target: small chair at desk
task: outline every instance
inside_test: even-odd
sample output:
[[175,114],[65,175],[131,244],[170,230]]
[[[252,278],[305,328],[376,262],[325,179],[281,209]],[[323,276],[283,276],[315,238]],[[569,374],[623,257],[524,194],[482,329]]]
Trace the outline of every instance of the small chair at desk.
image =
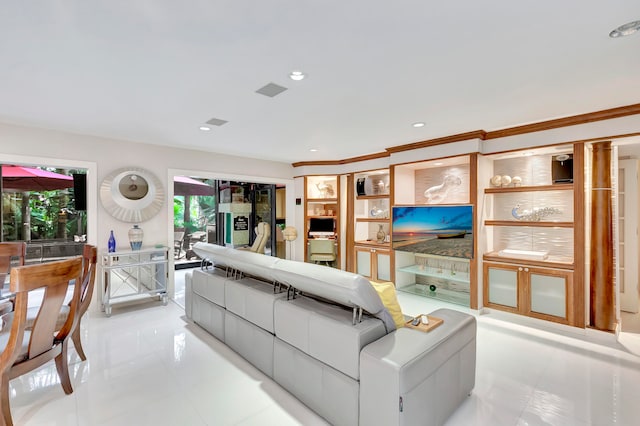
[[309,239],[309,260],[317,264],[323,261],[327,267],[332,265],[330,264],[336,260],[336,249],[335,240],[331,239]]

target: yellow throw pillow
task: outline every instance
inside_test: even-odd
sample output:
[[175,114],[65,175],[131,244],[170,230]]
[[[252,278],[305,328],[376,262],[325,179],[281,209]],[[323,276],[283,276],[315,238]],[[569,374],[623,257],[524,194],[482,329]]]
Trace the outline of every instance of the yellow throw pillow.
[[394,284],[391,282],[377,282],[371,281],[371,283],[378,293],[384,305],[392,316],[397,328],[400,328],[404,326],[404,318],[398,301]]

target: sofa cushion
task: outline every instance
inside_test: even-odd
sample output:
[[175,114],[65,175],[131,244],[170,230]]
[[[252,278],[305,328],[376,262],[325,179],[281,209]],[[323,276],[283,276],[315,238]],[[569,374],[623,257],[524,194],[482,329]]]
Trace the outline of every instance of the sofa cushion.
[[397,298],[396,289],[392,282],[379,282],[371,281],[371,284],[378,293],[382,302],[394,320],[397,329],[404,326],[405,320],[399,302]]
[[230,253],[233,249],[218,245],[209,243],[202,242],[198,242],[193,245],[192,249],[197,255],[203,259],[207,259],[212,261],[216,266],[222,266],[224,267],[229,266],[227,259],[230,255]]
[[271,268],[274,264],[278,263],[281,259],[277,257],[247,251],[233,250],[230,255],[226,258],[232,267],[249,275],[264,279],[265,281],[272,282],[276,280]]
[[281,259],[272,266],[277,281],[312,295],[318,296],[348,307],[360,307],[383,321],[388,332],[395,330],[395,323],[392,317],[383,304],[377,292],[366,278],[356,274],[325,266]]
[[193,246],[194,252],[203,258],[210,259],[216,265],[232,268],[241,271],[246,274],[261,278],[272,283],[276,279],[272,272],[271,267],[280,260],[279,258],[253,252],[237,250],[209,243],[199,242]]
[[357,380],[359,376],[359,366],[360,352],[363,347],[385,335],[386,331],[384,326],[380,320],[367,316],[359,323],[353,324],[351,311],[340,306],[327,304],[307,297],[299,297],[291,300],[280,299],[275,302],[274,313],[275,333],[278,338],[349,376]]
[[274,344],[274,365],[273,378],[279,384],[294,395],[306,405],[326,419],[330,424],[338,426],[345,425],[358,425],[359,386],[358,382],[282,341],[276,338]]
[[273,293],[273,286],[251,278],[244,278],[237,281],[228,280],[225,284],[225,293],[226,309],[269,332],[274,334],[274,300],[286,297],[286,293]]
[[273,355],[274,335],[236,315],[227,310],[225,314],[224,329],[225,327],[225,343],[232,349],[268,376],[273,378]]
[[221,341],[225,342],[225,316],[226,310],[222,307],[194,293],[191,298],[190,318],[197,324]]
[[196,269],[192,271],[191,281],[192,291],[203,298],[212,302],[222,307],[225,307],[225,295],[224,282],[228,279],[223,271],[217,268],[205,271]]

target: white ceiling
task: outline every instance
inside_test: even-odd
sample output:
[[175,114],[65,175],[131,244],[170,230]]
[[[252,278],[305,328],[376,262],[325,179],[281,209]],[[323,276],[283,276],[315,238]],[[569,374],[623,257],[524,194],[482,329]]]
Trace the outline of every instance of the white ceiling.
[[[0,121],[155,144],[184,147],[288,162],[341,159],[378,152],[385,148],[478,129],[491,130],[558,117],[584,113],[640,102],[640,34],[614,40],[607,35],[613,28],[640,18],[639,0],[457,0],[441,1],[409,0],[224,1],[206,0],[68,0],[64,1],[4,1],[0,7]],[[255,91],[271,81],[289,89],[274,99],[259,95]],[[229,122],[206,133],[197,128],[213,116]],[[298,83],[287,78],[293,68],[308,72],[308,78]],[[424,120],[427,126],[417,129],[410,124]]]

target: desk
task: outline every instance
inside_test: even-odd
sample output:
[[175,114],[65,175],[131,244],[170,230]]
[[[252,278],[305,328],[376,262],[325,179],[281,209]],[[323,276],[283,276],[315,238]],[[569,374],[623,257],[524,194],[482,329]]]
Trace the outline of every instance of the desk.
[[168,300],[166,289],[168,270],[169,248],[164,246],[159,248],[148,248],[134,251],[130,250],[101,254],[102,279],[101,284],[102,309],[108,317],[112,313],[112,302],[117,299],[121,301],[144,300],[151,296],[158,296],[165,306]]

